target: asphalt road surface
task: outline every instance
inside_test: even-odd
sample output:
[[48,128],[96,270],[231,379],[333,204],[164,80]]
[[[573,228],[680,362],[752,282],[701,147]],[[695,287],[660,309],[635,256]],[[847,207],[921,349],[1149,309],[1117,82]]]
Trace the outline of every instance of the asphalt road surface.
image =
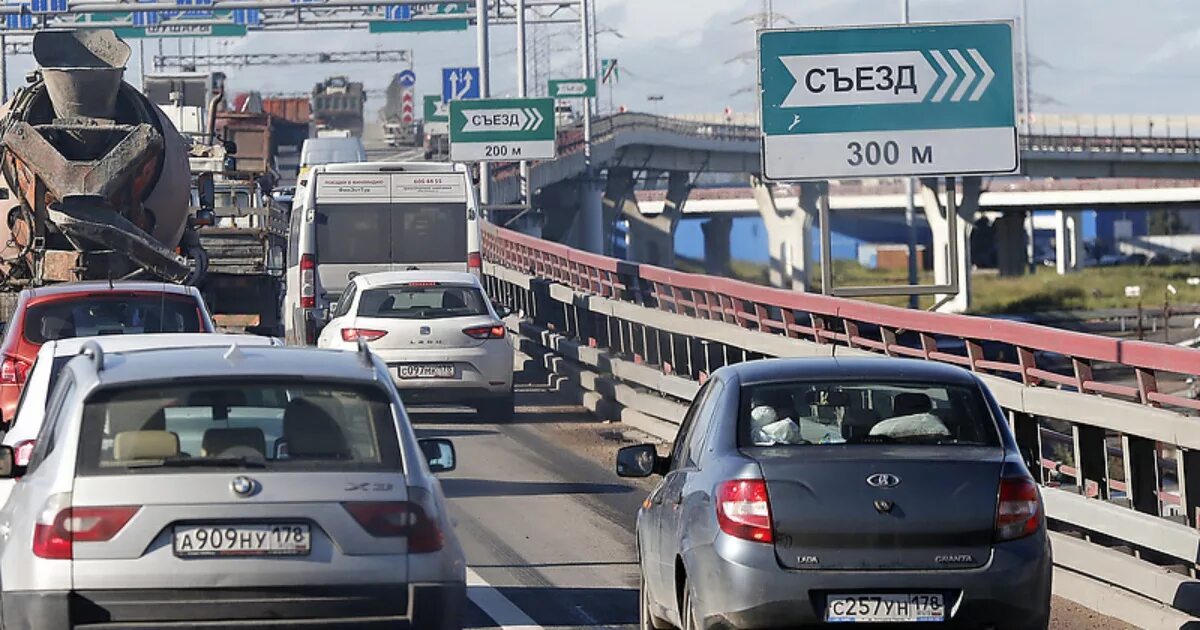
[[[651,439],[618,423],[596,422],[568,392],[558,391],[553,381],[522,356],[518,387],[518,416],[513,423],[497,426],[464,411],[412,409],[419,435],[453,438],[459,454],[459,470],[441,477],[470,567],[468,572],[470,608],[466,611],[466,628],[636,628],[638,619],[637,573],[633,531],[635,513],[652,484],[620,479],[612,472],[612,460],[618,447]],[[1070,630],[1112,630],[1133,627],[1056,598],[1052,628]]]

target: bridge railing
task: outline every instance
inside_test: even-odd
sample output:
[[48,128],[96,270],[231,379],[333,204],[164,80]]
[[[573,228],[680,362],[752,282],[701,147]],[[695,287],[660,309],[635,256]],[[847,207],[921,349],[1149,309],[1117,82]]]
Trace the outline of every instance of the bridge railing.
[[490,291],[529,315],[535,325],[574,344],[576,358],[590,356],[599,378],[616,378],[615,398],[671,427],[698,384],[721,365],[770,356],[873,354],[949,363],[977,373],[995,393],[1034,472],[1042,483],[1055,536],[1057,566],[1090,585],[1126,591],[1189,618],[1200,613],[1200,581],[1195,580],[1200,563],[1200,416],[1200,401],[1187,396],[1185,380],[1200,373],[1199,350],[1085,334],[1010,321],[900,309],[859,301],[763,287],[728,279],[680,272],[603,257],[489,225],[483,239]]

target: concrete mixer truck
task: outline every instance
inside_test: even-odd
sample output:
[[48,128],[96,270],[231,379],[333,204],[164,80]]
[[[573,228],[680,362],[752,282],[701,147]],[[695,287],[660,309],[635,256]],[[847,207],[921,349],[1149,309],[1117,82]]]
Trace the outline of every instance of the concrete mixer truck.
[[131,48],[108,30],[52,31],[37,32],[31,45],[39,68],[0,110],[0,169],[4,177],[0,206],[6,220],[0,222],[0,316],[7,317],[12,301],[5,298],[26,287],[73,280],[139,278],[178,283],[199,283],[205,274],[206,258],[196,233],[190,206],[188,144],[158,107],[123,80],[124,67]]

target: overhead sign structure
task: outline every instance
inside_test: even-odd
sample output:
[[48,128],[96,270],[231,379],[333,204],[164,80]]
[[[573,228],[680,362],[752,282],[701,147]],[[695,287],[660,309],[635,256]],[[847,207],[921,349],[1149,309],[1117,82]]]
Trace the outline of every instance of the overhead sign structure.
[[456,100],[449,103],[450,127],[450,160],[467,162],[514,161],[537,159],[553,159],[556,155],[556,124],[554,112],[554,98],[528,98],[521,99]]
[[596,79],[586,78],[578,79],[554,80],[549,80],[549,95],[554,98],[562,99],[577,98],[591,98],[596,96]]
[[760,107],[764,177],[771,180],[827,179],[895,176],[1009,173],[1018,169],[1018,157],[1013,64],[1013,30],[1011,21],[822,29],[765,30],[759,33]]
[[391,5],[384,7],[383,20],[372,20],[368,26],[370,33],[421,32],[466,30],[469,26],[469,19],[453,20],[442,19],[438,20],[424,20],[415,18],[437,15],[466,14],[468,7],[467,1],[442,3]]
[[457,68],[443,68],[442,101],[448,103],[455,100],[476,99],[480,98],[480,73],[478,67],[461,67]]

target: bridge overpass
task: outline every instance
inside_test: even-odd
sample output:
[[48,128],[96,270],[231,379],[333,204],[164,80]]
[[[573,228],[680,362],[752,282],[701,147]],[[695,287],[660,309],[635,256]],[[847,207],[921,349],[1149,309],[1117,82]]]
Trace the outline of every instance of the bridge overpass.
[[[802,184],[796,198],[780,195],[778,187],[755,179],[760,168],[759,131],[756,125],[715,122],[706,117],[678,118],[621,112],[594,122],[591,164],[605,174],[593,182],[581,179],[586,167],[582,129],[573,128],[560,131],[558,159],[531,164],[529,182],[533,206],[542,209],[541,235],[553,241],[578,245],[590,251],[605,253],[612,240],[612,226],[619,216],[629,221],[629,255],[632,260],[671,266],[674,229],[689,199],[697,173],[743,173],[752,178],[752,193],[769,235],[773,284],[806,290],[811,288],[808,260],[812,257],[807,235],[815,218],[822,189],[819,181]],[[1030,177],[1079,178],[1153,178],[1192,179],[1200,172],[1200,123],[1193,137],[1190,122],[1180,131],[1165,118],[1158,131],[1181,134],[1167,137],[1153,135],[1153,118],[1148,118],[1147,135],[1120,135],[1127,126],[1112,124],[1113,135],[1104,135],[1105,127],[1094,119],[1090,128],[1074,117],[1075,126],[1028,126],[1033,133],[1020,136],[1021,174]],[[969,237],[983,187],[979,177],[965,177],[957,187],[958,284],[962,289],[957,296],[947,296],[943,310],[960,312],[970,309],[970,262]],[[936,284],[950,284],[949,233],[945,197],[939,181],[926,178],[920,189],[921,205],[935,236],[932,249]],[[509,205],[520,200],[521,182],[515,163],[494,168],[490,202]],[[636,193],[640,183],[656,189],[660,181],[665,181],[664,210],[656,214],[643,211]],[[1078,249],[1078,216],[1066,211],[1061,218],[1067,249]],[[1014,215],[1004,233],[1015,239],[1021,234],[1020,220]],[[1131,133],[1140,131],[1131,118],[1128,127]]]
[[1023,453],[1042,484],[1054,544],[1055,593],[1141,628],[1186,628],[1200,623],[1200,401],[1185,395],[1185,379],[1200,372],[1200,350],[1109,338],[993,319],[907,310],[760,286],[614,259],[490,225],[484,235],[485,280],[492,295],[523,315],[519,328],[533,354],[551,372],[583,389],[587,408],[667,440],[672,440],[688,404],[708,375],[724,364],[777,356],[894,356],[948,363],[973,371],[990,386],[1005,410]]

